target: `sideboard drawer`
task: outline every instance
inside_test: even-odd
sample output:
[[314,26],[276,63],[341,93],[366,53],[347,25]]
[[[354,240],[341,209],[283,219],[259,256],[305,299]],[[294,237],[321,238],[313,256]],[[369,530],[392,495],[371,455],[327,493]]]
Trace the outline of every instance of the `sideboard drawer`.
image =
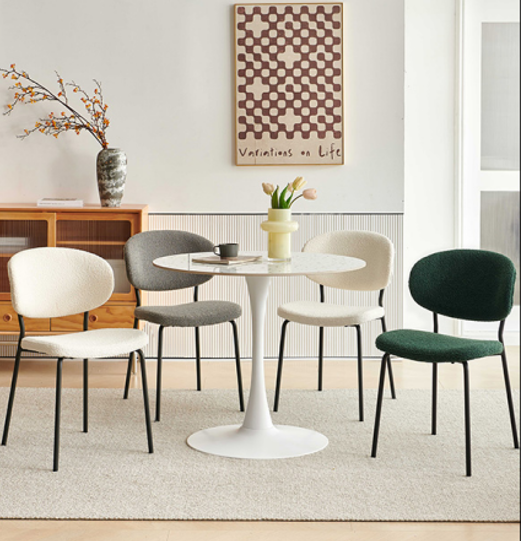
[[[20,332],[19,325],[18,316],[10,303],[0,303],[0,331],[9,332],[16,334]],[[26,332],[50,332],[50,319],[46,318],[24,318],[25,328]]]
[[[132,327],[134,320],[134,305],[106,305],[89,312],[89,330],[104,328],[109,328]],[[83,331],[83,314],[76,314],[76,315],[52,319],[50,330],[54,332]]]

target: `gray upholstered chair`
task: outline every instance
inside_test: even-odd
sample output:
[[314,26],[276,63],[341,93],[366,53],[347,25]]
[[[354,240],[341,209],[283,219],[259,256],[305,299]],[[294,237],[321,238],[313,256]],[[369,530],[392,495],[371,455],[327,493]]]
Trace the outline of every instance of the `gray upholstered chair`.
[[[386,332],[385,313],[383,305],[384,292],[391,279],[394,259],[394,248],[392,243],[386,236],[370,231],[344,231],[340,230],[319,235],[306,242],[303,252],[325,253],[356,257],[366,261],[366,266],[358,271],[335,274],[319,274],[308,277],[320,285],[320,302],[312,301],[299,301],[287,303],[278,308],[278,315],[285,320],[282,326],[274,405],[274,412],[278,411],[283,363],[284,344],[287,325],[292,322],[319,328],[319,361],[318,390],[322,391],[324,327],[355,327],[357,335],[358,366],[359,420],[364,421],[362,349],[361,324],[380,319],[383,332]],[[351,291],[379,291],[378,306],[355,306],[334,304],[325,302],[325,291],[324,286]],[[388,361],[390,385],[392,397],[396,397],[390,361]]]
[[[53,471],[58,471],[59,461],[62,372],[63,360],[69,358],[83,358],[83,432],[88,432],[88,358],[110,357],[136,351],[140,355],[145,416],[149,453],[154,452],[149,407],[145,360],[142,350],[148,343],[148,336],[140,330],[125,328],[88,330],[88,311],[97,308],[106,302],[112,294],[114,287],[114,276],[111,266],[102,258],[94,254],[70,248],[45,247],[25,250],[16,254],[9,260],[8,269],[13,307],[18,315],[20,331],[2,440],[2,446],[7,442],[22,351],[34,352],[57,358],[55,418]],[[42,336],[25,336],[24,318],[57,318],[76,314],[84,312],[84,332]]]
[[[229,322],[233,330],[240,410],[244,412],[244,402],[236,319],[242,315],[241,305],[226,301],[198,301],[198,286],[210,280],[211,276],[184,273],[161,269],[154,266],[152,261],[159,257],[181,253],[207,252],[213,250],[213,243],[204,237],[190,232],[171,230],[141,232],[127,240],[124,251],[128,279],[136,291],[137,301],[134,325],[136,329],[139,320],[145,321],[159,325],[157,367],[156,406],[155,420],[160,421],[162,366],[163,332],[166,327],[195,327],[195,344],[197,383],[197,390],[201,391],[201,375],[199,327]],[[149,291],[168,291],[186,289],[194,286],[194,302],[171,306],[141,306],[140,290]],[[128,397],[130,382],[132,362],[129,358],[125,387],[124,398]]]

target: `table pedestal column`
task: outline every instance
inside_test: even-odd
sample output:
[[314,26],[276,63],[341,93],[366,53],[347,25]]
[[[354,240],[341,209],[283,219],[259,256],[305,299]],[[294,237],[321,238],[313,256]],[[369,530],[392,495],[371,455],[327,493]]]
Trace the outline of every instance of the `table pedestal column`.
[[244,421],[242,426],[247,429],[256,430],[272,429],[273,425],[268,405],[265,385],[264,364],[264,335],[267,303],[270,281],[269,277],[259,276],[246,277],[249,293],[252,317],[252,371],[249,398]]
[[268,459],[296,457],[316,452],[326,447],[329,442],[325,436],[313,430],[290,426],[273,425],[267,401],[264,373],[264,336],[266,309],[270,280],[270,276],[246,276],[250,299],[252,318],[252,375],[249,399],[244,420],[242,425],[231,425],[211,428],[199,431],[189,437],[187,443],[193,448],[211,454],[228,457],[252,459]]

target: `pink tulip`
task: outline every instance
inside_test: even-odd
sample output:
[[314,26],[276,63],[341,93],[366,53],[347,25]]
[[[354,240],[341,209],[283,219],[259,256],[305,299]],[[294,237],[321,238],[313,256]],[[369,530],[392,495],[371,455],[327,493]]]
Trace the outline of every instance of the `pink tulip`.
[[305,199],[309,200],[313,200],[317,199],[317,190],[312,188],[310,188],[305,190],[304,190],[302,194]]
[[264,193],[270,196],[272,195],[275,190],[273,184],[269,183],[262,183],[262,186]]

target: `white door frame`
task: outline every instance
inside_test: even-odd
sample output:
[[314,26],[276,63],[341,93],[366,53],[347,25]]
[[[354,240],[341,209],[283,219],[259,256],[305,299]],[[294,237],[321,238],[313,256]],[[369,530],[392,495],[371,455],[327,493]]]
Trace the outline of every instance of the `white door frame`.
[[[467,248],[480,248],[480,193],[487,190],[502,191],[519,191],[519,171],[481,171],[481,30],[483,22],[519,22],[520,9],[518,0],[458,0],[457,12],[458,46],[458,80],[456,100],[457,107],[456,124],[457,137],[455,186],[456,214],[456,246]],[[471,337],[475,336],[493,338],[497,337],[497,326],[471,322],[464,322],[459,329],[460,334]],[[519,306],[516,306],[507,320],[505,343],[519,345]]]

